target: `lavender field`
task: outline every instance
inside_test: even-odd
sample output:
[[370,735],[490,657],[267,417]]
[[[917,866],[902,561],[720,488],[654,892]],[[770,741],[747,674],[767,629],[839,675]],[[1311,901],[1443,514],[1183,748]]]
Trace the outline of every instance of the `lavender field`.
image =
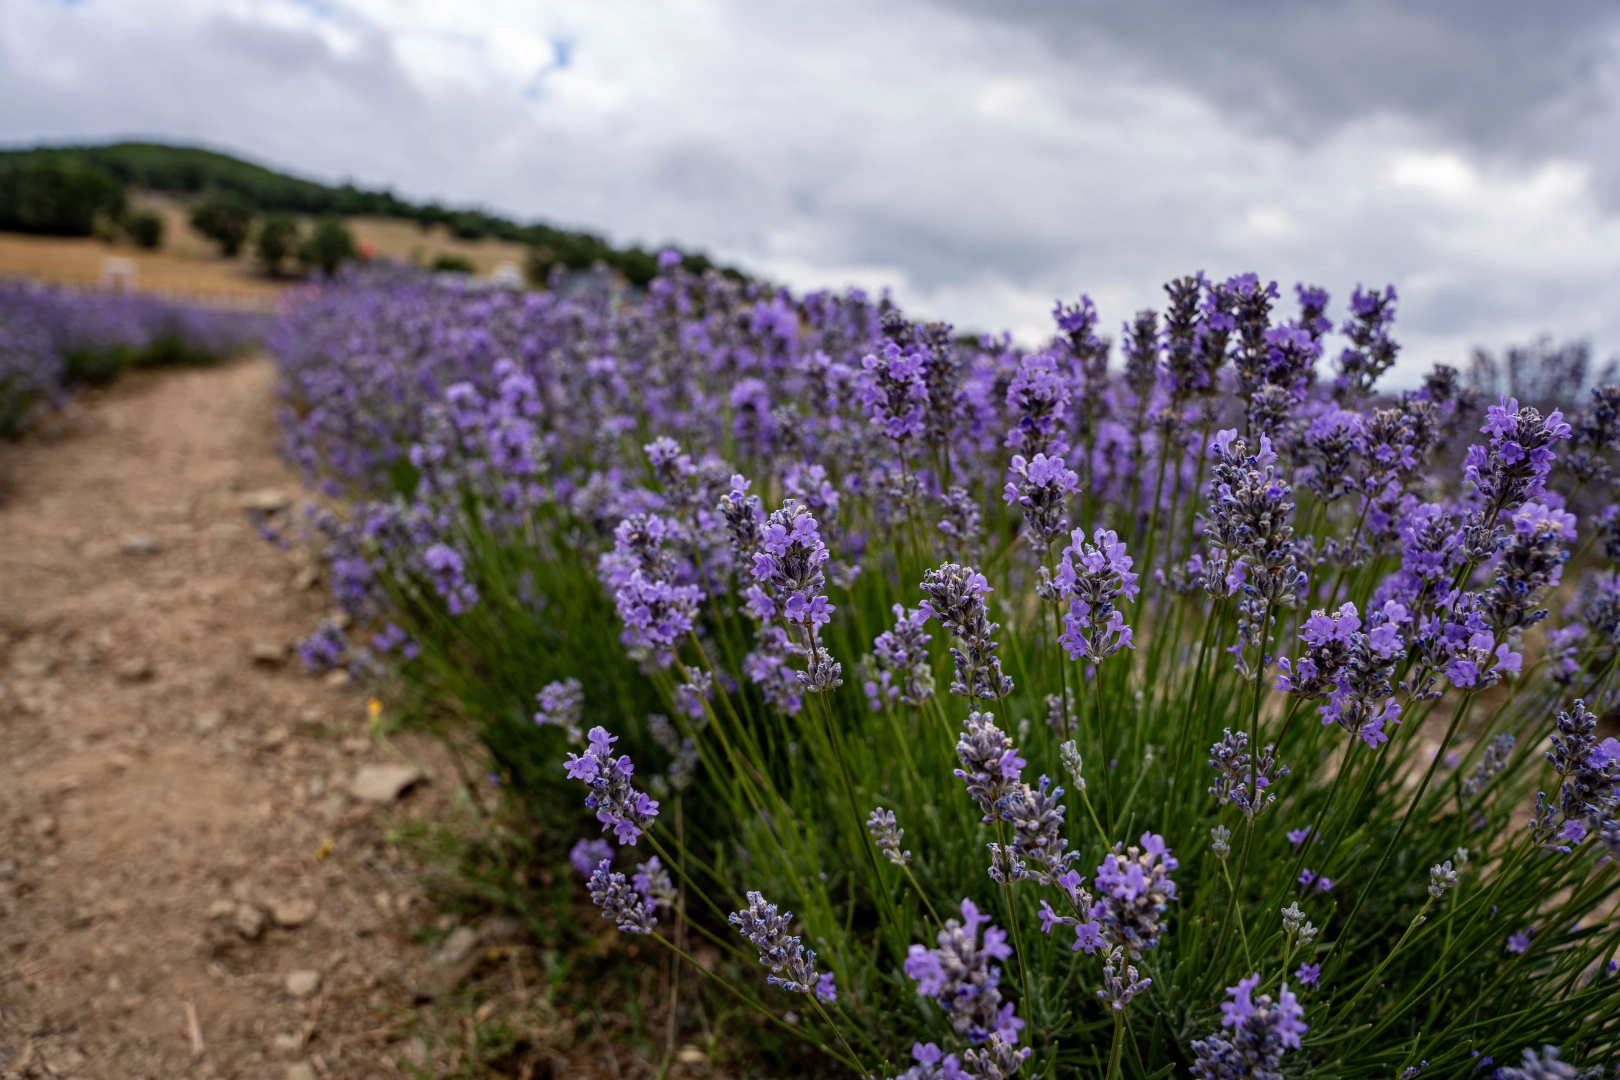
[[800,293],[683,266],[673,253],[644,290],[604,273],[556,274],[542,291],[472,289],[399,270],[358,273],[302,296],[273,327],[286,453],[326,502],[278,537],[319,547],[340,610],[299,647],[311,670],[345,669],[449,741],[474,737],[506,823],[488,840],[501,857],[462,863],[479,903],[513,911],[548,948],[619,935],[590,961],[668,1012],[638,1036],[646,1069],[667,1071],[676,1048],[727,1015],[716,1067],[894,1078],[1608,1076],[1616,1058],[1620,745],[1612,735],[1620,641],[1620,512],[1612,503],[1620,392],[1576,366],[1541,372],[1546,401],[1487,395],[1483,373],[1439,366],[1412,389],[1380,388],[1399,353],[1396,288],[1357,288],[1348,299],[1251,275],[1171,280],[1158,310],[1099,312],[1089,299],[1058,303],[1044,344],[963,335],[859,291]]

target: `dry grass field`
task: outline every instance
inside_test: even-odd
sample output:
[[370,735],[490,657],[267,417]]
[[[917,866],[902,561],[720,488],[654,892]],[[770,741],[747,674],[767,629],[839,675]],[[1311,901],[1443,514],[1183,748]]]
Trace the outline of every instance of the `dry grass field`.
[[[0,233],[0,276],[22,275],[49,282],[89,287],[105,284],[109,259],[128,259],[135,267],[135,289],[183,298],[254,304],[273,304],[289,281],[269,278],[248,247],[238,258],[223,258],[215,245],[190,228],[187,205],[170,198],[142,194],[133,200],[139,206],[157,211],[165,221],[164,243],[159,250],[146,251],[126,242],[114,243],[94,238],[69,238]],[[523,245],[491,239],[470,242],[453,238],[443,226],[425,230],[408,221],[361,217],[347,221],[359,245],[376,256],[429,265],[440,256],[451,255],[467,259],[479,275],[489,275],[506,262],[521,267],[527,252]]]

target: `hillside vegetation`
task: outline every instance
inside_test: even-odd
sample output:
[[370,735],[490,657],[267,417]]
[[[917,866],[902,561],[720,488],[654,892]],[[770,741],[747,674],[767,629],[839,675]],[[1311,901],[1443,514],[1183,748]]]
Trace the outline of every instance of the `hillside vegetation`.
[[[442,225],[459,240],[497,239],[527,245],[531,277],[542,277],[555,264],[582,270],[600,261],[640,285],[657,274],[656,254],[636,246],[616,247],[596,234],[538,223],[523,224],[482,210],[412,203],[389,192],[362,189],[350,184],[333,186],[294,176],[215,151],[152,143],[124,142],[116,144],[48,147],[0,151],[0,230],[55,235],[90,235],[98,227],[124,229],[128,190],[150,191],[186,198],[228,194],[259,214],[288,213],[321,217],[366,216],[414,221],[424,229]],[[703,254],[686,254],[682,264],[699,272],[713,265]]]

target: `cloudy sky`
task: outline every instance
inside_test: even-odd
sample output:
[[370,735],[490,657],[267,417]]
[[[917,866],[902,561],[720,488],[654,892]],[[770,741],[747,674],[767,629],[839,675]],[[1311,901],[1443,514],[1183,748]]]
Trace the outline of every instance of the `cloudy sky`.
[[1113,325],[1160,299],[1160,282],[1193,269],[1320,282],[1342,303],[1356,282],[1397,284],[1408,380],[1425,364],[1546,333],[1591,340],[1602,357],[1620,352],[1620,7],[1610,2],[1181,0],[816,0],[0,0],[0,142],[145,136],[210,145],[303,173],[590,228],[622,241],[678,242],[797,286],[888,285],[909,308],[965,326],[1041,336],[1054,298],[1090,293]]

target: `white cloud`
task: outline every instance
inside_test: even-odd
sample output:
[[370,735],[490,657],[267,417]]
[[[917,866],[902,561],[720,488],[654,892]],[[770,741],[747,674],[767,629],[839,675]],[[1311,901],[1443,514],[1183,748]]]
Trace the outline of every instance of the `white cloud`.
[[1288,284],[1303,277],[1330,287],[1341,305],[1353,284],[1395,282],[1402,292],[1403,376],[1436,359],[1462,360],[1469,345],[1525,338],[1540,330],[1593,337],[1601,354],[1620,348],[1620,218],[1603,204],[1591,166],[1576,152],[1496,158],[1387,108],[1303,140],[1272,133],[1121,55],[1089,50],[1078,60],[1046,47],[1037,32],[907,0],[766,6],[741,0],[565,0],[551,4],[378,0],[242,3],[195,0],[91,0],[76,6],[20,0],[0,6],[0,99],[17,104],[0,115],[0,138],[50,140],[140,133],[223,145],[289,168],[594,228],[624,241],[679,241],[800,286],[889,284],[907,306],[972,327],[1042,334],[1053,299],[1090,291],[1112,325],[1161,300],[1160,282],[1198,268],[1217,275],[1252,269]]

